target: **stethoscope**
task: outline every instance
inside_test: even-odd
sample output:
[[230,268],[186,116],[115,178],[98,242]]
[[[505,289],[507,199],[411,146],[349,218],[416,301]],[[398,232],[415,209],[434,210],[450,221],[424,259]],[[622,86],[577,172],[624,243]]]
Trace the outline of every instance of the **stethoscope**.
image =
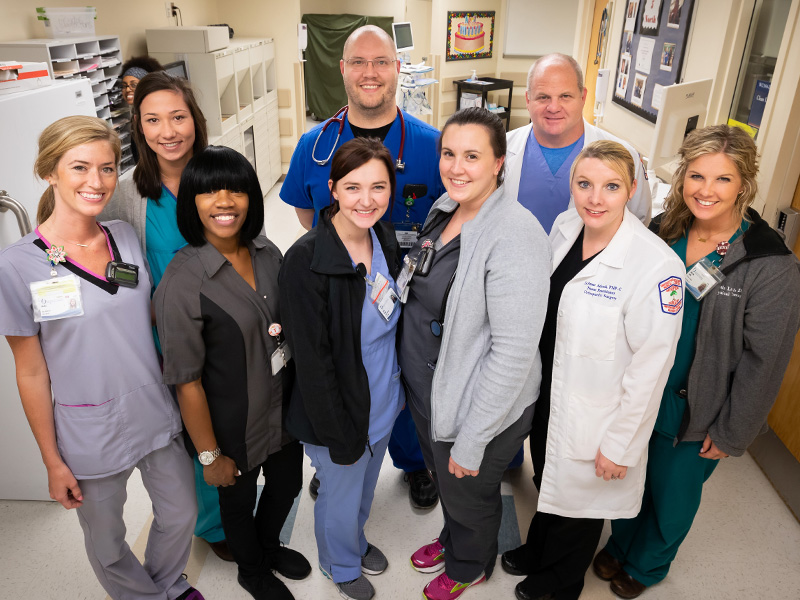
[[[312,160],[319,166],[325,166],[330,160],[337,147],[341,135],[344,129],[345,121],[348,111],[349,106],[344,106],[336,112],[334,116],[327,120],[324,124],[315,141],[312,151]],[[338,130],[336,139],[327,158],[320,160],[315,158],[315,151],[318,143],[328,126],[334,122],[338,124]],[[395,166],[398,172],[403,173],[405,166],[403,159],[405,136],[405,126],[403,114],[399,107],[397,107],[397,113],[400,119],[401,127],[401,137],[398,157]]]

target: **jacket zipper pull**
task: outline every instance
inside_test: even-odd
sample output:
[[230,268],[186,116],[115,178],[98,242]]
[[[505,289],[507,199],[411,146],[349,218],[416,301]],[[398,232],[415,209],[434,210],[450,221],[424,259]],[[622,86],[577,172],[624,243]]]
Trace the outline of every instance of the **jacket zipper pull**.
[[371,457],[374,457],[374,453],[369,441],[369,435],[367,438],[367,446],[370,453]]

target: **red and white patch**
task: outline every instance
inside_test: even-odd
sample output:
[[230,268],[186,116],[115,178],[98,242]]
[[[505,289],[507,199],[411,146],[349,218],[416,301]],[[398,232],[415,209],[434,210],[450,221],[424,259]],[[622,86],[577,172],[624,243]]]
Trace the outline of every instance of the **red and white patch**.
[[672,276],[659,283],[659,292],[662,311],[665,313],[675,315],[679,314],[683,305],[683,282],[681,278],[677,276]]
[[273,323],[269,326],[268,331],[269,335],[273,337],[277,337],[281,333],[282,329],[281,325],[277,323]]

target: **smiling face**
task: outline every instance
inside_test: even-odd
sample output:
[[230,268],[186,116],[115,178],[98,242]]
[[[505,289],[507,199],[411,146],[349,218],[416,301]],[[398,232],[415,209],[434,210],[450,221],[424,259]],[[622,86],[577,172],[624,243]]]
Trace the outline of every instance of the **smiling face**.
[[133,105],[134,93],[137,86],[140,80],[138,78],[129,75],[122,78],[122,92],[123,98],[128,105],[131,106]]
[[[339,63],[350,108],[359,113],[365,113],[370,116],[384,113],[394,116],[396,103],[395,97],[397,81],[400,65],[395,60],[395,51],[392,45],[374,33],[364,32],[349,43],[344,57]],[[375,61],[380,60],[391,61],[387,68],[376,68],[374,61],[358,68],[352,64],[353,60]]]
[[249,197],[247,193],[227,190],[221,190],[213,192],[196,195],[195,202],[199,218],[204,230],[204,235],[207,241],[218,248],[225,246],[232,238],[237,237],[247,217],[249,206]]
[[583,132],[583,120],[582,113],[586,97],[587,90],[578,88],[577,74],[568,63],[561,61],[553,61],[538,67],[534,73],[530,85],[530,89],[526,93],[526,105],[531,118],[533,130],[538,142],[545,147],[554,148],[566,147],[579,139]]
[[689,209],[698,221],[702,221],[705,227],[714,230],[726,229],[737,217],[736,200],[743,187],[742,179],[734,163],[724,153],[715,153],[701,156],[689,163],[684,178],[683,199]]
[[142,100],[139,109],[142,130],[148,146],[154,151],[158,158],[159,164],[170,163],[185,164],[191,158],[195,139],[195,124],[188,106],[180,93],[170,90],[159,90],[148,95]]
[[102,140],[73,147],[63,155],[53,173],[46,177],[46,181],[53,187],[55,201],[55,210],[61,213],[95,217],[100,214],[110,199],[117,183],[117,168],[114,152],[110,142]]
[[471,124],[446,126],[442,136],[439,171],[449,197],[463,206],[473,203],[481,204],[497,187],[497,175],[502,167],[504,157],[495,157],[488,130],[481,125]]
[[360,167],[350,172],[336,182],[335,187],[330,179],[329,184],[334,198],[339,204],[339,210],[334,217],[335,221],[346,222],[346,227],[354,227],[361,230],[371,228],[385,214],[390,202],[391,190],[389,174],[385,164],[377,159],[371,159]]
[[598,158],[583,158],[575,167],[570,187],[576,209],[584,223],[587,233],[598,234],[606,233],[613,236],[622,222],[626,204],[635,191],[636,181],[632,185],[624,179],[622,175]]

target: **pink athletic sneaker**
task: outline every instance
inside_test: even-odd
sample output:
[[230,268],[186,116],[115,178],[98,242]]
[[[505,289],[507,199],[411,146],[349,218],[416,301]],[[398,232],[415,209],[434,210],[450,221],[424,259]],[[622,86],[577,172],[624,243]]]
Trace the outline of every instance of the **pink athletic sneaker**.
[[444,552],[444,547],[439,542],[437,537],[432,543],[424,546],[419,549],[412,555],[410,560],[412,568],[419,572],[426,573],[433,573],[438,571],[445,567]]
[[455,581],[448,577],[446,573],[442,573],[427,584],[423,591],[424,597],[429,600],[454,600],[460,597],[463,592],[468,588],[481,583],[486,580],[483,573],[474,581],[467,583],[460,583]]

